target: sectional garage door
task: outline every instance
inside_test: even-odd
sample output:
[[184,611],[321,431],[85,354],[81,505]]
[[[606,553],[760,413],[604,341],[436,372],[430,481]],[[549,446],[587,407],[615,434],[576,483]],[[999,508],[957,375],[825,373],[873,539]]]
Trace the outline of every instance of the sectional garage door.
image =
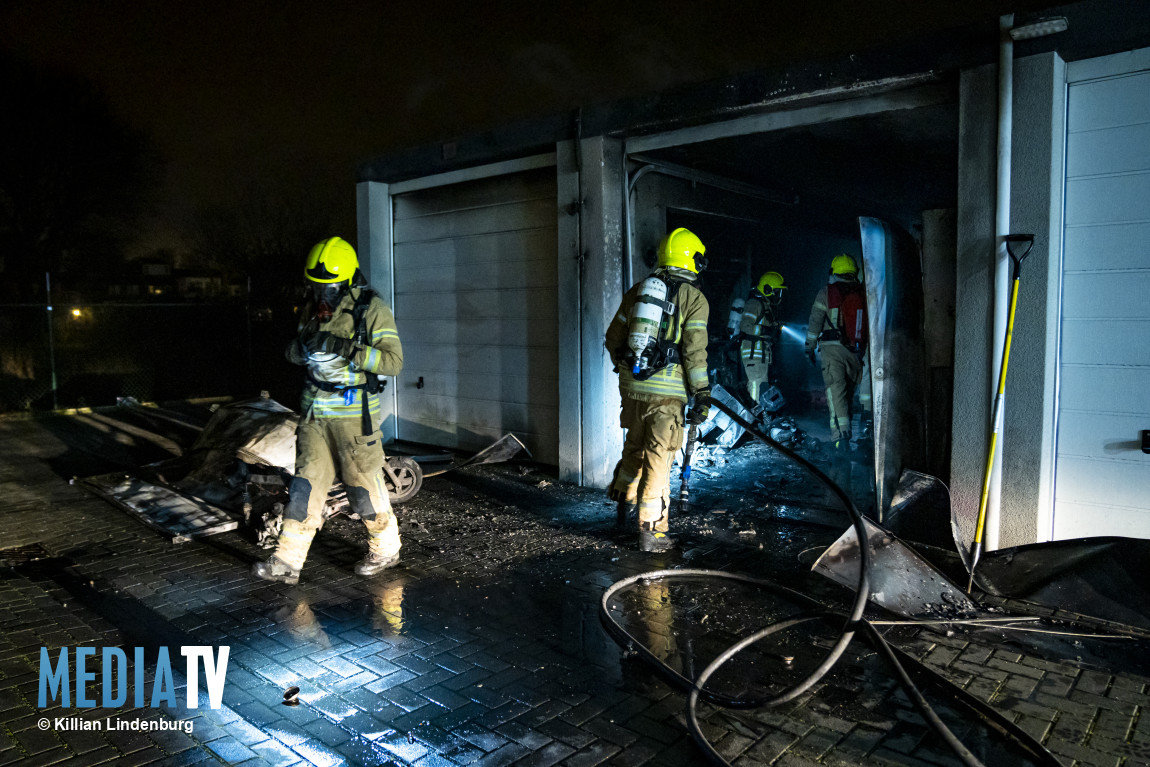
[[1139,451],[1139,431],[1150,428],[1150,70],[1069,84],[1068,95],[1064,258],[1054,539],[1110,535],[1150,538],[1150,457]]
[[525,441],[537,461],[558,464],[557,227],[555,168],[551,167],[409,192],[393,197],[394,309],[404,348],[405,366],[397,384],[398,439],[467,450],[480,449],[510,431]]

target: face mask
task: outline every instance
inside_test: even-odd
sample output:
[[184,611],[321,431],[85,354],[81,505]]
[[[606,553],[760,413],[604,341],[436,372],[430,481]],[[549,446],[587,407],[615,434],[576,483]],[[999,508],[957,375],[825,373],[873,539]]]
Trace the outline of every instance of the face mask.
[[333,309],[338,303],[344,287],[341,283],[313,283],[312,288],[313,297],[316,303],[315,316],[322,323],[329,321],[333,314]]

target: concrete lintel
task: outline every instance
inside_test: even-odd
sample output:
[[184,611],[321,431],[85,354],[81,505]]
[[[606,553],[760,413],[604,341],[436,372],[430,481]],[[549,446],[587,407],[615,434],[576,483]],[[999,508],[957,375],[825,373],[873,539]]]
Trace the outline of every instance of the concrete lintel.
[[938,83],[921,84],[935,76],[928,74],[895,79],[891,82],[882,82],[883,87],[891,87],[892,83],[903,87],[899,90],[864,96],[868,88],[862,84],[830,91],[801,94],[803,101],[820,97],[838,96],[841,100],[794,108],[780,108],[796,97],[762,103],[759,108],[775,108],[769,111],[677,130],[630,138],[627,142],[627,152],[633,154],[687,144],[828,122],[889,111],[929,106],[948,102],[953,99],[952,88]]
[[556,163],[556,153],[550,152],[468,168],[440,173],[391,184],[391,191],[393,195],[457,183],[475,180],[552,166]]

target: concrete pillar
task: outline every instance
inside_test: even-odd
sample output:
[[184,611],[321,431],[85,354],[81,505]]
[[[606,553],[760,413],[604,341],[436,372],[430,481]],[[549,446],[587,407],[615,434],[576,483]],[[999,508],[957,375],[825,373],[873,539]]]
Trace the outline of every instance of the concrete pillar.
[[1013,160],[1011,185],[1012,231],[1036,234],[1035,244],[1022,269],[1006,388],[1006,411],[1000,546],[1005,547],[1049,540],[1052,520],[1055,439],[1056,391],[1061,270],[1065,127],[1065,64],[1056,53],[1047,53],[1016,60],[1014,70]]
[[[394,284],[392,250],[392,226],[391,201],[388,184],[376,182],[359,182],[357,186],[357,253],[361,268],[371,286],[389,307],[394,307]],[[383,417],[381,431],[387,442],[393,441],[397,436],[397,387],[394,381],[389,381],[389,386],[380,397]],[[403,328],[399,328],[401,343]]]
[[[1013,232],[1037,234],[1036,243],[1022,270],[1006,389],[1006,417],[999,445],[1003,458],[1003,489],[998,540],[1001,548],[1049,539],[1053,501],[1053,463],[1055,430],[1057,345],[1061,267],[1063,159],[1065,136],[1065,65],[1054,52],[1015,60],[1014,77],[1011,218]],[[954,512],[969,542],[973,535],[984,474],[990,426],[994,248],[996,71],[993,65],[962,72],[960,87],[959,189],[955,319],[953,424],[950,487]]]
[[954,366],[956,247],[956,211],[952,209],[926,210],[922,215],[922,252],[924,307],[924,333],[927,380],[927,470],[948,483],[949,475]]
[[972,541],[985,469],[990,423],[994,255],[995,251],[996,125],[997,104],[996,66],[990,65],[961,72],[959,92],[959,151],[955,311],[953,429],[951,445],[950,482],[952,508],[966,542]]
[[573,140],[557,143],[556,162],[557,184],[558,287],[559,411],[559,476],[561,480],[581,484],[583,477],[582,369],[582,348],[581,325],[583,247],[579,225],[583,217],[581,202],[583,198],[577,149]]
[[607,487],[621,451],[623,436],[618,420],[620,407],[617,379],[604,346],[606,328],[617,310],[622,299],[623,217],[623,146],[621,141],[600,136],[582,140],[580,150],[580,174],[584,199],[580,227],[583,257],[582,261],[580,319],[580,359],[582,416],[582,484],[594,487]]

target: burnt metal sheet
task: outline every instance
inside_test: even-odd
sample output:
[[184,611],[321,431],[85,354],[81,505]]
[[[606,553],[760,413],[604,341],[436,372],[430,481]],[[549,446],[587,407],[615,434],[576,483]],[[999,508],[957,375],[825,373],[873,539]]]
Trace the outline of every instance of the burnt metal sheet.
[[505,462],[521,452],[525,452],[530,457],[531,453],[523,443],[513,434],[508,433],[491,445],[463,461],[457,464],[431,472],[422,473],[424,477],[431,477],[440,475],[450,471],[470,466],[491,463]]
[[184,495],[173,489],[120,473],[113,473],[82,479],[82,485],[109,501],[146,525],[170,537],[174,544],[238,528],[239,521],[222,509],[204,501]]
[[924,423],[926,382],[923,331],[923,296],[919,252],[913,238],[902,229],[876,218],[859,217],[869,321],[869,353],[874,422],[876,505],[879,520],[884,521],[902,471],[924,462],[926,450]]
[[[716,408],[711,408],[708,419],[699,427],[699,438],[728,449],[732,448],[744,435],[745,429],[733,420],[725,413]],[[741,403],[720,385],[716,384],[711,389],[711,398],[720,402],[739,414],[747,423],[755,420]]]
[[[961,618],[976,615],[976,605],[938,570],[888,531],[868,519],[864,519],[871,556],[871,601],[894,613],[913,618]],[[858,537],[853,525],[815,561],[813,570],[848,588],[857,587],[860,562]]]
[[903,539],[940,547],[950,547],[952,543],[951,535],[950,496],[948,487],[937,477],[913,470],[903,470],[889,506],[883,525]]

